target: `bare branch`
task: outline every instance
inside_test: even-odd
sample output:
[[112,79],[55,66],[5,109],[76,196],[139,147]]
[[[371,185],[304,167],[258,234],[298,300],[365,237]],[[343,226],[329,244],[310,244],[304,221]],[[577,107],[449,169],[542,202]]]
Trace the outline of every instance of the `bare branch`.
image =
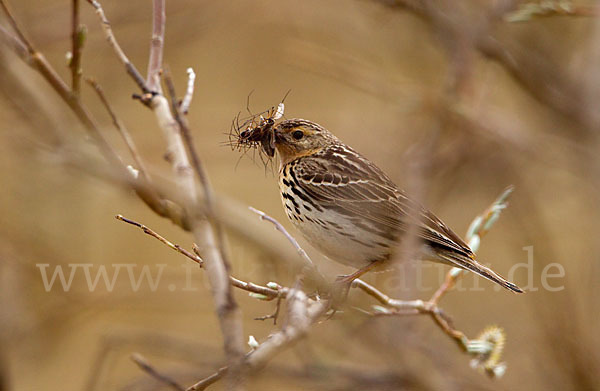
[[[108,21],[99,3],[94,0],[88,0],[94,7],[102,23],[103,29],[108,41],[127,70],[144,92],[140,100],[153,110],[167,143],[167,156],[173,168],[177,185],[185,198],[184,209],[195,214],[192,227],[196,240],[203,249],[203,256],[213,295],[224,338],[225,350],[229,366],[233,368],[228,376],[229,384],[232,388],[239,388],[242,381],[240,374],[237,370],[243,356],[243,337],[241,319],[241,314],[233,297],[229,280],[229,267],[224,255],[219,225],[211,218],[213,201],[212,192],[199,160],[192,147],[189,132],[175,105],[172,113],[169,107],[169,103],[163,95],[149,89],[139,73],[123,52],[115,38]],[[199,177],[204,189],[204,202],[208,217],[208,221],[197,216],[197,211],[199,198],[196,189],[186,147],[182,139],[182,134],[185,136],[195,170]],[[164,5],[156,1],[154,11],[160,15],[154,15],[155,25],[155,32],[162,31],[161,25],[164,21]],[[152,49],[153,56],[149,64],[151,72],[157,71],[161,66],[155,62],[160,58],[162,42],[155,41],[161,44]]]
[[[210,281],[217,314],[219,318],[224,338],[225,350],[230,370],[227,376],[231,387],[239,387],[242,382],[242,374],[240,370],[243,357],[243,348],[244,344],[242,330],[241,313],[234,298],[229,280],[231,267],[224,248],[223,231],[219,220],[215,218],[215,205],[214,196],[210,182],[193,144],[192,137],[186,119],[182,116],[177,100],[174,86],[169,72],[165,69],[165,80],[170,97],[172,114],[179,131],[177,141],[186,145],[177,145],[178,150],[183,149],[183,155],[187,152],[186,156],[180,158],[187,160],[190,156],[193,169],[201,184],[204,193],[205,219],[199,219],[194,229],[194,236],[202,250],[206,263],[205,267]],[[194,202],[198,199],[196,194]]]
[[176,381],[166,375],[159,373],[142,355],[138,353],[133,353],[130,357],[133,362],[142,370],[161,383],[164,384],[177,391],[185,391],[185,388],[177,383]]
[[208,213],[212,213],[214,205],[214,195],[212,191],[212,187],[209,181],[208,176],[203,166],[193,143],[191,132],[185,119],[181,114],[180,107],[177,102],[177,97],[172,79],[169,70],[165,69],[165,83],[166,83],[170,101],[172,114],[179,127],[180,132],[186,147],[187,152],[191,160],[192,166],[204,191],[205,198],[205,202],[207,206]]
[[146,83],[149,90],[162,94],[162,89],[160,83],[160,72],[162,67],[165,31],[165,22],[166,18],[165,7],[165,0],[153,0],[153,25],[151,42]]

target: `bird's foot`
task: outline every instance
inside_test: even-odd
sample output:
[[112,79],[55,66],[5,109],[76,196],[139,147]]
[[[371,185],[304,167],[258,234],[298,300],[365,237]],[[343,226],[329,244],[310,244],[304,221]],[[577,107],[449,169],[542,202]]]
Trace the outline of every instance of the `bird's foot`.
[[336,281],[332,284],[332,288],[330,293],[331,297],[330,302],[330,307],[333,311],[332,316],[336,311],[341,309],[347,300],[349,291],[353,281],[356,277],[349,275],[341,275],[336,277]]
[[331,294],[331,308],[334,310],[333,313],[337,310],[341,308],[347,300],[348,294],[354,280],[360,277],[381,263],[376,261],[365,266],[350,274],[346,275],[341,275],[337,276],[335,281],[333,284]]

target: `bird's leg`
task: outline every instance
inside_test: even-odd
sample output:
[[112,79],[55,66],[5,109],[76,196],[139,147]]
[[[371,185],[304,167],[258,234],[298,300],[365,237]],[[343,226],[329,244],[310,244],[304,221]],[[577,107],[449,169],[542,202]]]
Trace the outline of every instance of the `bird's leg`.
[[333,287],[332,294],[332,308],[337,309],[346,301],[348,294],[350,288],[353,281],[381,264],[381,261],[372,261],[372,262],[350,274],[337,276]]
[[350,284],[356,279],[360,277],[368,272],[374,268],[380,265],[380,261],[372,261],[372,262],[350,274],[337,276],[336,281],[342,283]]

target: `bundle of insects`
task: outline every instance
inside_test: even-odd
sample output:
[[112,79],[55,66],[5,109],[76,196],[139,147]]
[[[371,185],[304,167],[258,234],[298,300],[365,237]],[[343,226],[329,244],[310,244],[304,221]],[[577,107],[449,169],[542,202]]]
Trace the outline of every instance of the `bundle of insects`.
[[266,165],[271,161],[275,154],[275,142],[273,129],[276,121],[283,117],[285,107],[283,101],[276,106],[274,106],[267,110],[257,114],[250,113],[250,116],[242,119],[239,118],[239,114],[234,118],[229,135],[229,141],[227,144],[234,150],[241,151],[245,153],[249,150],[258,150],[262,162]]

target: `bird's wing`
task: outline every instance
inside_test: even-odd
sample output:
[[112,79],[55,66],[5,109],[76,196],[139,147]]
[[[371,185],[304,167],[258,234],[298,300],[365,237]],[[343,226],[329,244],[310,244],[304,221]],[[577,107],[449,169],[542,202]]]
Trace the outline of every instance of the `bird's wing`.
[[339,145],[331,147],[314,155],[304,157],[288,164],[284,169],[288,169],[297,186],[309,196],[328,208],[335,208],[337,212],[351,217],[360,217],[374,230],[383,236],[393,240],[396,236],[408,230],[408,224],[414,224],[417,228],[416,233],[429,244],[456,251],[469,257],[473,255],[468,245],[439,219],[416,202],[407,197],[377,166],[348,147]]

